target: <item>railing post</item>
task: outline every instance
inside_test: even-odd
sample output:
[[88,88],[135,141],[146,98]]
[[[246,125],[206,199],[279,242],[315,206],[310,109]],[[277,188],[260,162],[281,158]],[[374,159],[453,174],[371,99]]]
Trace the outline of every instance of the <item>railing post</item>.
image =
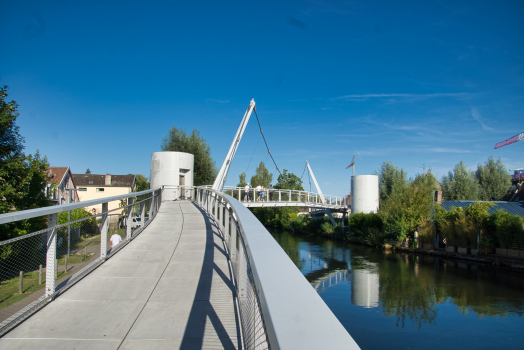
[[311,201],[310,200],[310,194],[311,193],[307,192],[307,202]]
[[218,220],[218,195],[215,193],[213,193],[214,197],[214,215],[217,220]]
[[151,192],[149,195],[149,220],[151,220],[153,216],[153,214],[154,208],[153,210],[154,202],[154,192]]
[[218,222],[219,223],[219,227],[220,227],[221,215],[220,216],[221,210],[221,202],[218,201],[218,197],[217,199],[216,214],[216,219]]
[[279,194],[279,202],[281,202],[281,189],[278,190]]
[[289,191],[289,202],[293,201],[292,200],[292,193],[290,189]]
[[227,207],[227,202],[224,208],[224,238],[226,241],[226,245],[229,239],[230,216],[230,215],[229,211]]
[[47,232],[47,242],[46,265],[46,276],[45,297],[49,297],[55,293],[55,272],[56,266],[57,234],[56,226],[57,224],[57,213],[48,215],[48,228],[53,228]]
[[101,227],[100,258],[104,261],[107,255],[107,241],[108,225],[109,217],[107,213],[108,209],[108,204],[107,202],[102,204],[102,210]]
[[133,198],[128,198],[127,201],[128,206],[128,210],[126,230],[126,238],[127,240],[131,239],[132,232],[131,231],[133,223],[132,213],[133,209]]
[[142,200],[140,204],[140,215],[141,227],[143,227],[145,223],[145,195],[142,195],[141,198]]

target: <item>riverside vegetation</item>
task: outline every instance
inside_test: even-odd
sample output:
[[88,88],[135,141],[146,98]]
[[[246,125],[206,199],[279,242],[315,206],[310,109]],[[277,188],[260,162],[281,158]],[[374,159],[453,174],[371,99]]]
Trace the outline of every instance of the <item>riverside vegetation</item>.
[[[489,215],[488,211],[494,204],[487,202],[478,202],[466,208],[455,207],[448,212],[435,202],[435,192],[438,188],[438,182],[430,171],[408,180],[406,172],[389,162],[384,162],[377,173],[379,177],[380,207],[378,213],[357,213],[334,226],[327,218],[313,219],[306,215],[298,215],[298,208],[281,207],[277,208],[252,208],[253,213],[265,226],[289,230],[295,233],[317,235],[382,247],[386,242],[395,241],[408,247],[415,248],[415,232],[418,232],[420,244],[433,244],[435,231],[445,237],[447,246],[457,247],[470,247],[477,250],[477,234],[481,236],[481,247],[492,248],[524,249],[524,238],[523,221],[521,217],[499,210]],[[462,183],[461,175],[464,171],[462,162],[442,180],[446,199],[484,199],[482,194],[496,186],[490,182],[486,173],[496,174],[490,178],[504,182],[503,173],[504,166],[499,158],[496,163],[491,156],[484,166],[480,165],[476,173],[470,172],[466,183]],[[292,184],[280,175],[276,188],[303,190],[301,180],[293,174],[285,174],[293,179]],[[475,188],[479,196],[470,198],[462,188]],[[507,194],[499,190],[496,198],[488,198],[494,200],[499,200]],[[260,168],[266,170],[262,162],[257,171],[257,182],[260,175]],[[245,183],[245,174],[241,174],[240,185]],[[352,233],[343,230],[341,226],[349,226]],[[271,178],[271,174],[263,176]]]

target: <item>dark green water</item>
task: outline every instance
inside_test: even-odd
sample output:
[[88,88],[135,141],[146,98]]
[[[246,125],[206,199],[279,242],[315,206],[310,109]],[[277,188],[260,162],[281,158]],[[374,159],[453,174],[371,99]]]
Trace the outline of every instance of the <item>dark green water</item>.
[[425,256],[418,256],[382,251],[376,249],[333,241],[313,236],[294,235],[287,232],[269,231],[305,276],[362,349],[524,349],[524,274],[509,272],[486,265],[446,260]]

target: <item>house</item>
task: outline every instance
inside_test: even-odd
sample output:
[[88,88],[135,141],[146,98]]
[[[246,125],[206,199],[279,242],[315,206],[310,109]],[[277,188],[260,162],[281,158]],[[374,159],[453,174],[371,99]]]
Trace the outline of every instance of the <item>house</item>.
[[429,173],[424,173],[420,175],[419,175],[414,179],[412,183],[415,184],[422,183],[425,179],[429,185],[433,186],[433,201],[437,203],[442,203],[443,198],[442,195],[442,187],[441,183],[437,180],[433,174]]
[[[84,192],[79,192],[80,200],[85,201],[121,195],[130,193],[134,191],[136,184],[136,180],[135,175],[115,175],[107,174],[103,175],[95,174],[73,174],[74,181],[77,187]],[[95,213],[100,213],[102,209],[102,204],[86,207],[86,210]],[[108,209],[111,210],[119,208],[120,201],[113,201],[108,203]],[[120,214],[120,211],[115,211],[110,214]]]
[[[47,174],[48,180],[48,184],[45,189],[46,195],[53,203],[57,205],[69,203],[69,189],[76,189],[75,183],[71,172],[69,167],[48,167]],[[77,192],[78,191],[72,191],[72,202],[78,202],[79,198]]]
[[[510,214],[520,216],[524,219],[524,202],[517,202],[495,201],[488,202],[495,204],[488,211],[489,215],[498,210],[502,210]],[[442,201],[441,206],[447,211],[451,210],[454,207],[460,207],[464,208],[468,207],[473,204],[477,203],[477,201],[465,200],[453,201],[455,200],[445,200],[447,201]]]

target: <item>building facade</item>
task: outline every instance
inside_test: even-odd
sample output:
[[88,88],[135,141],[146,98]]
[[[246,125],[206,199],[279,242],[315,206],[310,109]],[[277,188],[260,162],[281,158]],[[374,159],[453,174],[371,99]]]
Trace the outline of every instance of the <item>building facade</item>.
[[[84,190],[78,194],[81,201],[85,201],[126,194],[128,194],[134,191],[136,184],[136,179],[135,175],[115,175],[107,174],[103,175],[95,174],[73,174],[74,181],[78,189]],[[113,211],[109,214],[120,214],[121,211],[113,209],[118,209],[120,205],[120,201],[113,201],[108,203],[108,209]],[[102,204],[86,207],[86,210],[97,214],[101,212],[102,208]]]
[[70,197],[69,190],[73,188],[72,195],[72,203],[80,201],[77,192],[73,190],[76,189],[75,183],[71,172],[69,167],[48,167],[47,173],[48,179],[48,184],[46,187],[46,195],[51,201],[57,205],[70,203]]

